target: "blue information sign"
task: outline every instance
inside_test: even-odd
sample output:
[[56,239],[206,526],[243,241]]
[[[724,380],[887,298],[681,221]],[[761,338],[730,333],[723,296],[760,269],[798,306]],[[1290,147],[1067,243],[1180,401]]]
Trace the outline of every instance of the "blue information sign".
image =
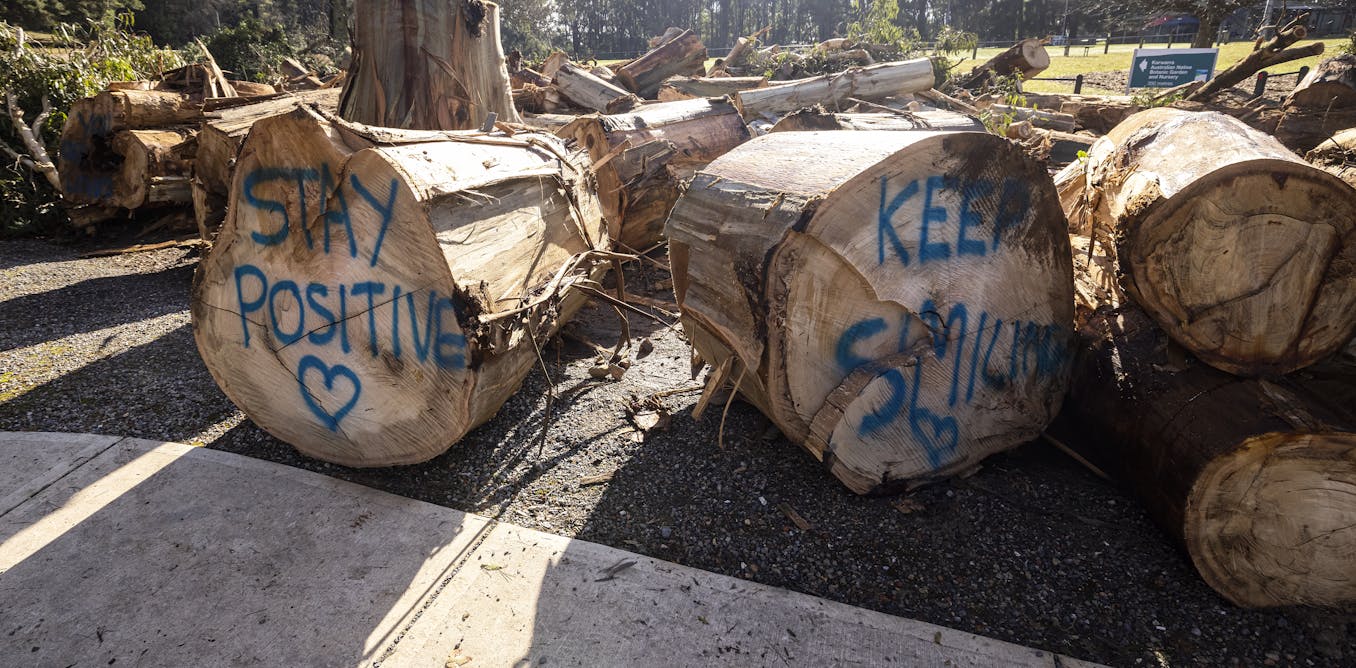
[[1169,88],[1195,81],[1206,81],[1212,78],[1218,54],[1218,49],[1136,49],[1133,55],[1128,87],[1132,89],[1139,88]]

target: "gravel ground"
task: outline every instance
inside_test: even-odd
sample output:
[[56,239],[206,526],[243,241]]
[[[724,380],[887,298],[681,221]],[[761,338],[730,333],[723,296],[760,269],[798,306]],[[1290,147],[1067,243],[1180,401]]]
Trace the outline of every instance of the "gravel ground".
[[[899,498],[862,498],[849,494],[808,455],[782,438],[756,410],[736,400],[729,409],[722,449],[718,441],[719,405],[695,422],[689,415],[698,393],[678,391],[663,398],[674,417],[668,429],[641,434],[628,424],[621,403],[628,396],[692,387],[687,346],[673,328],[632,316],[633,335],[651,337],[656,350],[636,362],[620,382],[590,380],[593,352],[569,339],[546,349],[550,379],[538,369],[495,419],[473,432],[448,453],[422,465],[357,471],[304,458],[245,419],[215,386],[193,346],[187,296],[198,251],[174,249],[97,259],[79,259],[80,248],[24,239],[0,244],[0,429],[96,432],[189,442],[292,465],[407,496],[567,536],[575,536],[683,564],[1113,665],[1352,665],[1356,660],[1356,615],[1328,610],[1242,611],[1221,600],[1196,575],[1187,559],[1150,521],[1135,500],[1038,442],[992,458],[971,477],[929,486]],[[590,307],[576,319],[575,332],[607,347],[616,342],[616,317],[611,309]],[[647,264],[631,264],[627,287],[662,298],[666,275]],[[786,508],[804,518],[810,528],[797,529]],[[548,386],[557,396],[547,416]]]

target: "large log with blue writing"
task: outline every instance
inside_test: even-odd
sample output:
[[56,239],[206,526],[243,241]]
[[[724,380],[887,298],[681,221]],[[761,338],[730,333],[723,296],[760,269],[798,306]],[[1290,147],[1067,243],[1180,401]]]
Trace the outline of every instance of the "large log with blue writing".
[[[1035,438],[1059,409],[1067,381],[1073,305],[1071,259],[1063,214],[1045,169],[1008,141],[982,132],[779,132],[749,141],[700,170],[676,205],[667,225],[676,296],[685,328],[698,352],[795,442],[804,446],[854,492],[871,493],[963,471],[988,455]],[[813,169],[806,169],[803,156],[815,156]]]
[[1277,140],[1223,114],[1159,108],[1135,114],[1091,146],[1087,160],[1072,164],[1056,178],[1074,232],[1111,243],[1127,294],[1178,342],[1205,362],[1229,373],[1251,376],[1280,374],[1306,367],[1340,349],[1356,333],[1356,191],[1336,177],[1302,161]]
[[1246,607],[1301,605],[1350,606],[1356,598],[1356,463],[1356,360],[1332,360],[1288,376],[1269,379],[1240,378],[1215,369],[1183,353],[1146,314],[1124,295],[1115,276],[1118,270],[1105,245],[1091,246],[1085,236],[1074,241],[1079,343],[1066,408],[1051,431],[1095,465],[1137,493],[1158,525],[1182,544],[1205,581],[1231,602]]
[[340,115],[350,121],[380,126],[422,129],[460,130],[480,128],[491,112],[501,121],[516,123],[519,119],[512,100],[510,81],[500,41],[499,9],[497,4],[480,0],[356,0],[353,6],[352,58],[340,103]]
[[222,389],[256,424],[308,455],[352,467],[419,463],[447,450],[470,429],[490,418],[540,360],[538,348],[582,303],[581,285],[593,287],[610,260],[608,235],[588,174],[587,155],[544,133],[437,132],[381,129],[349,124],[302,106],[291,112],[256,122],[242,145],[232,182],[231,204],[221,235],[195,277],[192,308],[195,337],[202,357]]

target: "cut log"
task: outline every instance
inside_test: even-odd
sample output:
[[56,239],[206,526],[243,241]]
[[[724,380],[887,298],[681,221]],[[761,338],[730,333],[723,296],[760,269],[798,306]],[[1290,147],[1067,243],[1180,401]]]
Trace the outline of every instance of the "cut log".
[[1306,160],[1319,166],[1356,188],[1356,126],[1338,133],[1318,146],[1306,155]]
[[512,88],[516,90],[521,88],[527,84],[543,87],[550,84],[550,80],[540,73],[528,68],[524,68],[510,73],[510,79]]
[[328,112],[334,112],[338,106],[339,91],[334,88],[280,95],[253,103],[219,110],[214,114],[219,117],[205,121],[198,136],[199,145],[194,170],[197,177],[210,192],[224,196],[229,190],[232,165],[236,158],[240,146],[252,125],[261,119],[288,112],[299,103],[314,104]]
[[1011,117],[1014,121],[1030,123],[1033,127],[1064,132],[1073,132],[1076,127],[1075,117],[1070,114],[1023,107],[1017,107],[1000,104],[993,104],[988,107],[990,114],[1001,117]]
[[661,101],[670,101],[700,97],[717,97],[736,94],[741,91],[767,87],[767,77],[685,77],[679,76],[666,79],[659,90],[658,97]]
[[1020,41],[1008,49],[975,68],[957,83],[959,87],[974,90],[987,86],[994,76],[1006,76],[1017,74],[1024,80],[1030,80],[1050,66],[1050,59],[1041,39],[1029,38]]
[[777,116],[805,107],[821,105],[829,109],[840,109],[847,97],[872,100],[894,95],[932,89],[936,81],[932,59],[922,58],[913,60],[885,63],[749,90],[737,92],[734,99],[745,119],[751,119],[765,114]]
[[257,97],[273,95],[279,92],[272,86],[267,84],[245,81],[229,81],[231,86],[240,97]]
[[1345,54],[1321,61],[1318,66],[1311,70],[1286,99],[1286,105],[1326,110],[1351,108],[1356,107],[1356,54]]
[[859,131],[882,130],[904,131],[919,130],[975,131],[985,131],[984,125],[977,118],[953,112],[938,110],[922,110],[913,112],[881,113],[831,113],[818,106],[797,111],[784,117],[772,127],[771,132],[831,130],[855,130]]
[[527,113],[522,115],[521,123],[525,126],[539,129],[554,134],[558,131],[577,119],[577,116],[568,114],[552,114],[548,113],[540,114]]
[[196,135],[196,130],[187,128],[159,130],[123,130],[114,134],[111,149],[123,159],[113,177],[111,195],[101,203],[130,210],[157,204],[189,204],[191,200],[188,183],[192,168],[192,156],[185,154],[184,142]]
[[691,30],[685,30],[677,37],[666,42],[616,71],[617,80],[626,88],[644,98],[653,99],[663,81],[671,76],[682,74],[693,74],[704,75],[704,63],[707,57],[707,49]]
[[638,251],[647,249],[662,240],[664,223],[678,196],[680,187],[695,171],[750,138],[751,134],[736,110],[727,100],[703,98],[643,106],[625,114],[580,117],[557,133],[561,136],[571,138],[588,149],[594,161],[599,194],[612,238],[623,248]]
[[670,26],[663,34],[659,36],[650,38],[647,43],[648,49],[654,49],[681,36],[685,33],[684,29]]
[[232,186],[231,206],[220,236],[195,277],[192,305],[196,345],[221,388],[256,424],[310,456],[349,466],[383,466],[424,461],[445,451],[473,427],[490,418],[539,361],[538,348],[584,301],[579,287],[600,276],[609,239],[587,177],[587,159],[550,135],[390,130],[353,125],[300,108],[255,123],[242,148]]
[[1030,106],[1072,115],[1075,119],[1076,128],[1104,134],[1133,114],[1143,110],[1128,96],[1096,96],[1049,93],[1036,93],[1026,92],[1022,94]]
[[1134,115],[1092,146],[1087,161],[1071,165],[1056,177],[1073,231],[1115,241],[1115,252],[1128,293],[1177,341],[1216,369],[1247,376],[1281,374],[1307,366],[1341,348],[1356,330],[1356,191],[1336,178],[1302,161],[1275,140],[1224,114],[1157,108]]
[[461,130],[479,128],[491,112],[504,122],[518,121],[500,40],[498,5],[480,0],[356,0],[353,10],[353,59],[340,104],[341,116],[350,121],[372,125],[420,129]]
[[1234,604],[1247,607],[1294,605],[1346,606],[1356,602],[1356,534],[1356,435],[1351,412],[1356,403],[1356,370],[1314,367],[1302,374],[1271,380],[1236,378],[1187,358],[1173,359],[1167,337],[1134,304],[1118,303],[1106,288],[1115,289],[1115,263],[1095,253],[1090,272],[1086,238],[1074,243],[1080,297],[1078,311],[1080,341],[1066,409],[1053,430],[1058,438],[1137,493],[1158,525],[1183,544],[1205,582]]
[[[703,359],[718,369],[731,364],[727,378],[794,442],[803,445],[852,491],[865,494],[962,471],[988,455],[1035,438],[1058,411],[1067,380],[1073,301],[1070,251],[1063,216],[1045,169],[1005,139],[979,132],[783,132],[759,137],[728,153],[698,173],[674,209],[667,226],[675,292],[686,332]],[[814,168],[806,169],[804,156],[815,156]]]
[[1184,99],[1194,102],[1205,102],[1222,92],[1249,79],[1262,69],[1299,59],[1322,54],[1325,46],[1322,42],[1315,42],[1303,47],[1290,47],[1307,36],[1307,29],[1304,24],[1310,13],[1303,12],[1269,39],[1259,40],[1253,51],[1225,70],[1216,74],[1212,79]]
[[118,148],[136,148],[137,141],[114,142],[118,133],[128,130],[164,129],[198,122],[203,116],[202,107],[191,102],[187,96],[165,91],[121,90],[102,92],[94,96],[77,101],[73,104],[62,132],[58,162],[63,198],[71,205],[93,205],[100,208],[121,207],[138,199],[137,194],[118,189],[126,186],[126,174],[121,185],[117,182],[125,157]]
[[635,95],[603,80],[575,65],[567,62],[561,65],[553,79],[554,86],[571,101],[581,107],[604,113],[620,113],[639,105],[640,101]]

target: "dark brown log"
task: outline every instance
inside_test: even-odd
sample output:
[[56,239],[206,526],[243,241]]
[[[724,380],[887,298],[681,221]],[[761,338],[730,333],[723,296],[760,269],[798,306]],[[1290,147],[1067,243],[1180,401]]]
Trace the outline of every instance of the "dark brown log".
[[671,76],[682,74],[704,74],[704,63],[707,57],[707,50],[695,33],[687,31],[620,68],[616,72],[618,82],[631,91],[647,99],[653,99],[663,81]]
[[1309,366],[1342,348],[1356,331],[1356,190],[1300,159],[1274,139],[1224,114],[1157,108],[1136,114],[1093,145],[1086,160],[1071,165],[1055,178],[1073,230],[1112,243],[1126,291],[1177,342],[1214,367],[1242,376],[1278,375]]
[[1323,61],[1307,74],[1285,101],[1285,105],[1323,110],[1356,108],[1356,54],[1344,54]]
[[1272,37],[1258,44],[1255,49],[1237,63],[1220,73],[1184,99],[1195,102],[1205,102],[1222,92],[1250,78],[1264,68],[1323,53],[1324,43],[1316,42],[1304,47],[1288,48],[1307,36],[1307,29],[1303,24],[1309,15],[1306,11]]
[[1356,368],[1313,367],[1304,373],[1271,380],[1241,379],[1211,368],[1180,352],[1140,309],[1116,297],[1115,263],[1098,252],[1089,257],[1086,237],[1074,242],[1079,342],[1070,390],[1061,419],[1052,430],[1057,438],[1137,493],[1159,526],[1182,543],[1207,584],[1239,606],[1321,605],[1342,606],[1356,602],[1356,560],[1351,559],[1356,521],[1356,428],[1351,411],[1356,405]]
[[571,138],[589,150],[597,173],[598,191],[611,236],[624,249],[639,251],[647,249],[662,239],[664,223],[678,196],[680,187],[695,171],[751,137],[749,130],[734,107],[726,99],[696,99],[647,105],[623,114],[582,116],[558,132],[559,136]]
[[340,104],[340,113],[346,120],[378,126],[418,129],[462,130],[479,128],[491,112],[502,122],[518,121],[500,42],[498,5],[480,0],[356,0],[353,11],[353,60]]
[[1008,49],[975,68],[957,83],[959,87],[974,90],[987,86],[994,76],[1008,76],[1016,73],[1024,80],[1031,79],[1049,67],[1050,59],[1041,40],[1031,38],[1020,41]]
[[193,287],[193,328],[200,355],[222,389],[256,424],[310,456],[350,466],[383,466],[424,461],[445,451],[473,427],[489,419],[540,362],[539,347],[586,299],[579,286],[594,285],[613,258],[584,155],[546,133],[415,132],[352,125],[301,107],[255,123],[240,152],[227,220],[210,255],[201,262]]
[[1062,213],[1045,169],[1005,139],[981,132],[784,132],[759,137],[716,160],[693,178],[667,224],[676,297],[689,338],[699,353],[794,442],[802,445],[855,493],[883,491],[965,470],[987,455],[1035,438],[1057,412],[1067,381],[1067,353],[1073,337],[1071,258]]

